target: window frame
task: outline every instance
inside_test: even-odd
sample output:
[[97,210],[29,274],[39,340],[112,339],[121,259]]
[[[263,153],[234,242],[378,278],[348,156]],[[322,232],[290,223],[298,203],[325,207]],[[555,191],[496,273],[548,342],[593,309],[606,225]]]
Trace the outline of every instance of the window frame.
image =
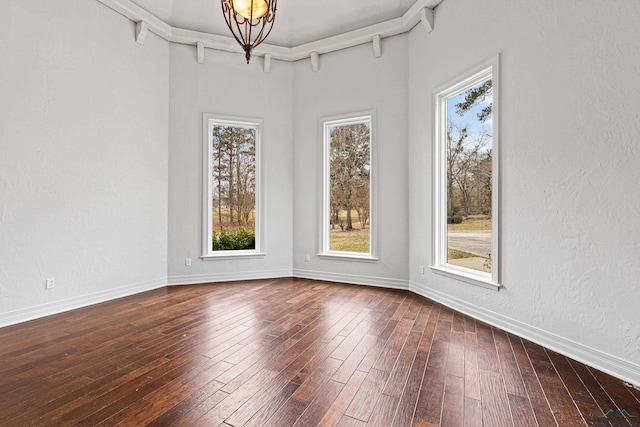
[[[500,110],[499,55],[495,56],[442,85],[433,92],[433,103],[434,107],[433,122],[434,135],[433,152],[433,263],[431,270],[435,273],[483,287],[496,290],[500,288],[500,250],[499,173],[500,146],[499,123]],[[446,159],[447,99],[486,80],[491,77],[493,90],[492,107],[492,202],[492,250],[491,255],[492,269],[491,273],[476,270],[447,263],[447,202],[446,179],[447,168]]]
[[[262,169],[262,145],[264,134],[264,120],[259,118],[232,116],[209,113],[203,113],[203,175],[202,254],[200,258],[204,260],[232,259],[265,257],[264,244],[263,182]],[[212,131],[214,126],[231,126],[247,128],[252,128],[256,129],[255,144],[255,177],[256,181],[255,188],[255,210],[256,214],[255,227],[255,249],[212,251],[212,225],[213,211],[212,207],[213,185],[211,178],[212,174],[212,164],[211,160],[213,152],[212,142]]]
[[[377,251],[377,151],[376,110],[365,111],[324,117],[320,119],[320,126],[322,130],[322,194],[320,234],[320,247],[317,256],[321,258],[361,262],[378,262]],[[370,206],[369,225],[369,253],[338,251],[330,251],[330,134],[329,129],[334,126],[362,123],[368,120],[370,124],[370,175],[369,202]]]

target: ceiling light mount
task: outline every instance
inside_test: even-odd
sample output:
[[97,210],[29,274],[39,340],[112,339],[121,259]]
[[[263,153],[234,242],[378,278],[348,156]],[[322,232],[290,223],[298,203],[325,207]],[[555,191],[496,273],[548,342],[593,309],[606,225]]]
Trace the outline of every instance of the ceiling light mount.
[[277,0],[221,0],[223,14],[227,25],[236,40],[242,46],[248,64],[250,60],[253,49],[263,42],[270,33],[274,23],[275,19]]

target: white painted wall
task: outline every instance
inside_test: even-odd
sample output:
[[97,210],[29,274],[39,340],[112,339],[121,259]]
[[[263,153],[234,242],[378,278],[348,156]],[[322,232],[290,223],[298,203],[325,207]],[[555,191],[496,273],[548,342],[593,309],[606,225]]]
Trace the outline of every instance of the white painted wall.
[[[307,60],[292,64],[274,61],[269,74],[263,74],[258,57],[248,67],[239,55],[207,50],[207,64],[197,65],[195,47],[168,44],[151,34],[142,47],[134,42],[135,24],[98,3],[78,0],[12,0],[0,2],[0,188],[0,326],[170,283],[191,283],[242,278],[296,275],[401,287],[427,295],[640,384],[640,323],[636,314],[640,293],[639,161],[640,107],[640,5],[630,0],[603,3],[593,0],[538,1],[457,0],[443,2],[436,10],[435,30],[429,35],[418,25],[410,34],[382,40],[382,58],[374,58],[369,44],[320,56],[320,72],[313,72]],[[432,92],[438,86],[498,52],[502,54],[501,169],[502,291],[496,292],[419,270],[431,264]],[[202,213],[202,112],[265,118],[264,159],[267,256],[263,259],[200,261]],[[373,109],[377,110],[379,263],[365,263],[318,259],[321,188],[321,117]],[[44,291],[45,277],[56,277],[56,289]],[[194,261],[190,268],[183,264],[188,256]]]
[[[20,321],[166,284],[167,222],[168,44],[150,35],[143,47],[134,42],[135,24],[97,2],[80,0],[41,1],[33,0],[5,0],[0,3],[0,193],[0,325]],[[57,280],[53,290],[45,291],[46,277],[53,277]]]
[[[318,72],[313,72],[309,60],[295,62],[295,66],[294,175],[294,272],[301,276],[406,288],[408,284],[408,234],[407,147],[407,37],[402,35],[382,40],[382,57],[375,59],[372,44],[368,44],[320,56]],[[315,256],[320,250],[320,230],[322,203],[322,130],[320,118],[335,115],[361,112],[368,110],[377,110],[377,137],[378,159],[377,168],[378,190],[378,261],[374,263],[323,259]],[[305,254],[311,254],[311,262],[305,262]]]
[[[271,73],[262,72],[262,58],[253,58],[248,66],[242,55],[206,49],[205,64],[197,64],[195,47],[175,44],[170,47],[171,57],[170,64],[169,189],[169,238],[168,269],[169,283],[177,284],[253,278],[290,276],[292,271],[293,141],[292,125],[293,119],[293,64],[272,60]],[[264,118],[262,149],[265,226],[264,250],[268,254],[262,259],[230,259],[201,260],[202,237],[203,165],[202,116],[204,112],[225,115]],[[191,267],[185,266],[185,258],[191,258],[193,262]]]
[[[507,323],[548,340],[558,339],[557,348],[576,342],[575,348],[598,357],[614,356],[609,362],[630,369],[627,376],[640,385],[640,321],[637,313],[640,296],[640,192],[637,187],[640,180],[640,48],[640,4],[631,1],[603,2],[592,0],[535,1],[456,0],[443,2],[436,10],[434,32],[428,35],[418,26],[409,35],[409,152],[411,233],[410,268],[412,288],[422,293],[442,297],[455,304]],[[501,204],[502,290],[496,292],[432,274],[420,275],[420,266],[432,263],[432,90],[498,52],[502,54],[501,79]]]

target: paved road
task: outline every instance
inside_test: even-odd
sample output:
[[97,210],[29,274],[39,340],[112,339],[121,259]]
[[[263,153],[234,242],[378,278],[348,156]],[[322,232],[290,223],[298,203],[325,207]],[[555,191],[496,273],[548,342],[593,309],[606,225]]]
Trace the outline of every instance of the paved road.
[[491,253],[491,230],[480,230],[478,231],[448,231],[448,247],[467,252],[483,257],[487,257],[489,253]]

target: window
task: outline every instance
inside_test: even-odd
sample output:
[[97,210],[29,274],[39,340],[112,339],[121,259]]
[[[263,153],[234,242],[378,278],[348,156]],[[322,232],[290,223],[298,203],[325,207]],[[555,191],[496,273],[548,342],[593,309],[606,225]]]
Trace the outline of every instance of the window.
[[435,179],[434,198],[435,250],[434,271],[484,286],[498,288],[498,230],[497,173],[498,159],[497,58],[468,74],[454,81],[435,93],[435,140],[434,161]]
[[205,175],[204,187],[203,238],[203,258],[213,259],[228,256],[260,256],[262,239],[260,191],[260,144],[262,125],[261,120],[215,116],[211,114],[204,114],[204,149],[205,163],[203,168]]
[[323,120],[324,160],[324,192],[321,255],[356,259],[375,260],[375,255],[375,217],[372,188],[373,177],[372,158],[374,135],[374,112],[343,117],[336,117]]

